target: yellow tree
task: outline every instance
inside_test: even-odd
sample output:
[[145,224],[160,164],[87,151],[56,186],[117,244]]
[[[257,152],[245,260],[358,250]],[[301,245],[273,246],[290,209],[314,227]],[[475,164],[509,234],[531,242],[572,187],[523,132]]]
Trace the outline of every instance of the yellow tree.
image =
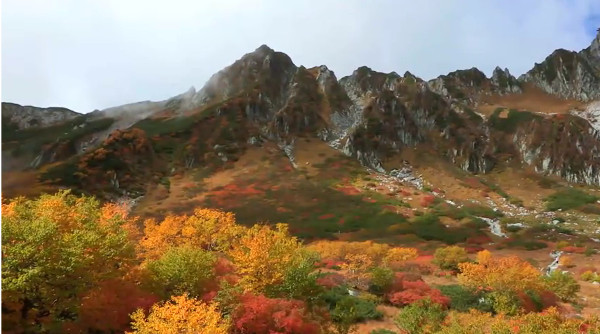
[[228,334],[230,327],[230,322],[222,317],[218,309],[216,304],[207,304],[186,296],[186,295],[172,297],[171,300],[162,304],[155,304],[146,318],[143,310],[139,309],[131,315],[133,332],[129,332],[129,334],[179,334],[183,333],[190,334],[194,333],[213,334]]
[[457,265],[462,273],[458,275],[459,282],[464,285],[473,288],[486,287],[496,290],[516,292],[527,290],[538,290],[543,288],[543,283],[540,273],[537,269],[527,262],[522,260],[515,256],[496,258],[492,257],[488,251],[483,251],[477,254],[478,263],[461,263]]
[[213,209],[197,209],[192,216],[180,215],[168,215],[162,222],[158,223],[152,219],[145,222],[144,236],[139,244],[140,252],[144,257],[156,259],[162,255],[169,247],[188,246],[210,250],[226,251],[243,233],[245,228],[236,224],[234,214]]
[[[21,329],[33,324],[38,328],[29,328],[34,331],[49,330],[48,325],[44,328],[39,328],[41,323],[54,323],[77,315],[80,303],[80,296],[92,288],[101,281],[119,276],[133,259],[134,249],[129,232],[122,227],[128,224],[126,213],[116,206],[101,207],[99,202],[91,197],[77,197],[65,191],[52,195],[43,195],[37,199],[27,200],[22,198],[16,199],[2,206],[2,281],[3,315],[18,314]],[[5,310],[9,304],[12,310]]]
[[461,273],[457,276],[460,283],[472,289],[484,289],[493,291],[489,295],[491,298],[493,307],[496,312],[500,312],[508,314],[516,314],[520,308],[520,303],[517,297],[517,293],[529,290],[536,291],[541,291],[545,286],[539,271],[529,263],[520,259],[515,256],[496,258],[492,257],[488,251],[481,251],[477,257],[478,263],[463,263],[457,264]]
[[283,224],[277,224],[274,230],[265,225],[255,225],[246,232],[231,248],[228,253],[234,265],[236,273],[241,276],[240,285],[247,291],[263,292],[267,286],[281,283],[288,269],[302,260],[301,251],[301,244],[296,238],[289,235],[287,225]]
[[383,263],[387,266],[394,268],[399,267],[407,261],[415,259],[418,255],[418,251],[414,248],[408,248],[396,247],[389,250],[383,259]]
[[345,259],[342,269],[347,270],[348,273],[348,277],[352,282],[354,286],[359,286],[365,283],[365,282],[370,276],[370,269],[374,267],[374,263],[371,257],[366,254],[348,254]]

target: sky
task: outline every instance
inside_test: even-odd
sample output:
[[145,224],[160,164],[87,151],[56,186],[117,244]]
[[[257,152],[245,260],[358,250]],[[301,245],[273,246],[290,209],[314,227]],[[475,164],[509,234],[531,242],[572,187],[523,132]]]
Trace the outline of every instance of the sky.
[[340,79],[364,64],[378,71],[403,73],[407,70],[427,80],[458,69],[477,67],[489,76],[495,66],[506,67],[515,75],[520,75],[558,48],[580,50],[589,46],[600,24],[600,0],[425,0],[421,1],[397,0],[321,0],[317,1],[245,0],[156,1],[152,0],[2,0],[1,7],[1,97],[2,101],[43,107],[60,106],[84,113],[94,110],[145,100],[159,101],[183,93],[192,86],[200,89],[211,75],[263,44],[288,54],[296,65],[312,66],[327,65]]

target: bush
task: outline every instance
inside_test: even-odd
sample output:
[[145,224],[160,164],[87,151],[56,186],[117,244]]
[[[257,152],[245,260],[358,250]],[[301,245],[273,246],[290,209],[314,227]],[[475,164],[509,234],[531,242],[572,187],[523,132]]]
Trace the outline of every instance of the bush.
[[196,249],[189,247],[175,247],[166,251],[164,255],[157,260],[152,261],[148,263],[147,268],[152,291],[156,291],[164,298],[180,295],[187,293],[194,297],[201,297],[210,288],[215,286],[212,281],[214,277],[214,266],[216,261],[216,257],[213,253],[200,249]]
[[447,285],[443,286],[439,286],[440,291],[446,296],[450,298],[450,308],[462,312],[467,312],[471,309],[476,309],[483,312],[491,312],[492,310],[491,305],[484,302],[480,302],[480,300],[483,296],[483,294],[459,285]]
[[391,269],[383,267],[377,267],[371,270],[371,280],[369,288],[369,291],[375,294],[381,295],[388,291],[392,284],[394,280],[394,273]]
[[468,236],[468,231],[463,228],[457,228],[449,229],[441,223],[437,215],[428,213],[415,218],[412,225],[413,233],[424,240],[438,240],[448,244],[454,244],[465,241]]
[[458,270],[458,264],[460,263],[469,261],[469,259],[466,251],[464,248],[457,246],[449,246],[447,247],[439,248],[435,250],[434,256],[433,263],[437,265],[442,269],[449,270]]
[[547,287],[557,295],[561,300],[566,301],[572,301],[580,290],[580,286],[574,278],[570,273],[558,270],[554,270],[550,275],[545,278],[545,282]]
[[578,189],[569,188],[567,189],[561,190],[545,198],[546,204],[546,209],[550,211],[565,210],[575,209],[584,205],[593,203],[597,201],[599,197],[592,195],[586,193]]
[[372,319],[377,320],[383,318],[383,313],[376,309],[376,304],[370,301],[368,301],[352,296],[346,295],[337,302],[331,313],[332,319],[337,322],[341,322],[347,319],[354,323]]
[[235,311],[233,317],[234,326],[239,332],[246,333],[289,333],[291,334],[318,333],[320,328],[319,323],[311,318],[310,313],[306,311],[305,305],[302,301],[281,299],[271,299],[261,295],[256,296],[252,295],[246,295],[241,298],[241,303]]
[[396,332],[386,329],[376,329],[371,331],[370,334],[397,334]]
[[450,302],[449,298],[442,294],[440,290],[431,288],[428,284],[421,280],[415,281],[402,281],[402,291],[392,292],[387,295],[387,298],[391,304],[400,306],[409,305],[424,299],[427,299],[434,303],[440,304],[444,307],[448,306]]
[[394,320],[399,329],[408,333],[414,334],[429,333],[435,332],[439,330],[445,317],[445,313],[441,305],[432,302],[431,300],[425,299],[404,308],[400,311]]

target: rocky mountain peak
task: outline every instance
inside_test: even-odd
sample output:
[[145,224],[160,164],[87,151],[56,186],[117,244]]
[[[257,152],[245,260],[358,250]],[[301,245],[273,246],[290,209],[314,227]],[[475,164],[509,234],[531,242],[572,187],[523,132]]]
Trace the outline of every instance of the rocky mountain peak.
[[507,68],[503,70],[497,66],[494,70],[492,75],[491,80],[493,84],[496,88],[496,92],[500,94],[521,93],[522,91],[521,85],[517,79],[513,76],[512,76]]
[[2,114],[3,122],[10,124],[20,130],[35,127],[44,127],[62,123],[82,115],[70,109],[59,107],[54,107],[42,108],[30,106],[23,106],[14,103],[2,102]]
[[520,81],[532,83],[547,93],[555,95],[567,99],[575,99],[581,101],[588,101],[600,99],[600,33],[598,34],[589,47],[578,52],[561,49],[556,50],[541,63],[536,63],[532,69],[519,78]]

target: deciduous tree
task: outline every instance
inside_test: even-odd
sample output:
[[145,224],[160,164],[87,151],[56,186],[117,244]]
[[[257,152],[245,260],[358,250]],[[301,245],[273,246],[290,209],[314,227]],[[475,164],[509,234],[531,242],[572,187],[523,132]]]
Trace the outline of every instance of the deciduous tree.
[[236,273],[240,276],[240,284],[244,287],[245,291],[264,292],[266,287],[278,284],[282,282],[289,268],[298,264],[302,259],[300,251],[302,245],[296,238],[289,235],[287,225],[283,224],[277,224],[274,229],[264,225],[255,225],[246,232],[231,248],[228,253],[234,265]]
[[102,209],[98,201],[91,197],[76,197],[65,190],[52,195],[44,195],[34,200],[16,199],[2,206],[2,279],[3,305],[10,305],[17,308],[23,323],[40,323],[43,318],[52,321],[76,316],[82,295],[99,282],[119,275],[121,270],[129,264],[134,255],[129,233],[122,227],[127,223],[125,215],[117,210]]
[[229,334],[230,322],[222,317],[218,309],[216,304],[207,304],[184,295],[172,297],[170,301],[152,306],[149,316],[146,316],[143,310],[139,309],[131,315],[133,332],[128,334],[154,334],[158,333],[165,334],[196,333],[211,334]]
[[159,223],[153,220],[147,220],[145,223],[144,236],[140,243],[140,252],[144,257],[156,259],[170,247],[179,246],[188,246],[210,250],[226,251],[243,233],[245,229],[241,226],[236,224],[234,214],[213,209],[197,209],[192,216],[182,215],[169,215]]
[[435,251],[434,256],[433,263],[437,265],[442,269],[451,270],[458,270],[458,264],[469,261],[467,252],[464,248],[457,246],[449,246],[447,247],[439,248]]

